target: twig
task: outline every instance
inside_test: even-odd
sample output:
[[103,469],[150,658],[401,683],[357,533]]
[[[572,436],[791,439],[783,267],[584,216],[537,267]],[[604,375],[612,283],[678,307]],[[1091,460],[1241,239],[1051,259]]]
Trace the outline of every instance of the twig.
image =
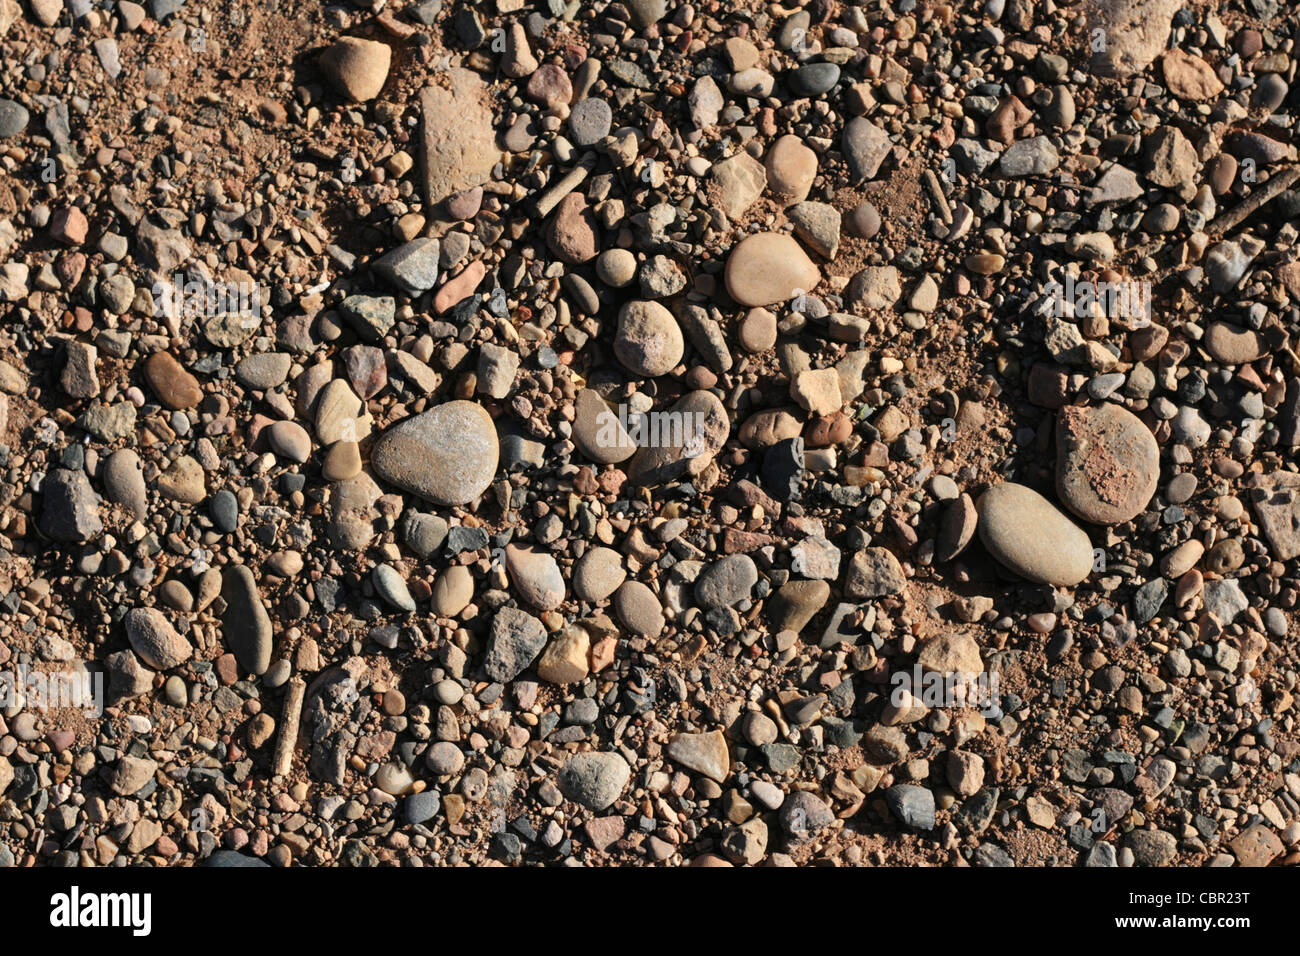
[[1217,235],[1222,235],[1234,228],[1261,207],[1271,201],[1297,181],[1300,177],[1300,167],[1292,167],[1274,176],[1261,188],[1257,190],[1236,206],[1215,219],[1209,230]]
[[306,686],[305,681],[297,676],[290,680],[282,712],[279,736],[277,740],[274,756],[273,776],[285,776],[290,772],[298,734],[301,713],[304,701]]

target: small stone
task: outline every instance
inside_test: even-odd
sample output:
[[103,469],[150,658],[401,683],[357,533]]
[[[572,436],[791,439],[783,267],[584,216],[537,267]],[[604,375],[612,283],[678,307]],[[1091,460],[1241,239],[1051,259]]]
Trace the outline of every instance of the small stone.
[[98,537],[104,531],[99,512],[99,499],[83,471],[57,468],[47,474],[43,486],[44,502],[40,520],[40,530],[48,537],[56,541],[75,543],[86,542]]
[[819,270],[794,239],[784,234],[761,233],[747,237],[732,248],[725,269],[725,280],[728,293],[741,306],[765,306],[784,302],[814,289],[822,279]]
[[816,177],[818,167],[817,156],[798,136],[787,134],[777,139],[769,150],[765,160],[766,176],[774,200],[784,207],[805,201]]
[[666,374],[681,361],[685,345],[680,326],[670,311],[657,302],[633,300],[624,304],[619,313],[618,329],[614,341],[614,352],[625,366],[637,375],[654,377]]
[[571,264],[582,264],[596,257],[599,251],[598,227],[595,216],[581,193],[574,192],[564,197],[558,204],[548,227],[547,238],[548,247],[561,261]]
[[221,595],[227,607],[222,616],[222,629],[225,642],[234,654],[242,671],[256,675],[264,674],[270,666],[273,636],[273,629],[252,571],[244,565],[230,565],[224,573]]
[[570,626],[563,629],[551,642],[543,652],[537,663],[537,672],[540,679],[557,684],[566,684],[579,682],[586,679],[589,670],[588,659],[590,648],[590,636],[583,627]]
[[1027,487],[1009,482],[1004,482],[990,488],[977,503],[980,537],[988,551],[1000,562],[1022,577],[1035,582],[1071,587],[1083,581],[1091,573],[1093,562],[1092,544],[1086,533],[1071,522],[1046,499]]
[[833,206],[821,203],[804,201],[798,203],[787,210],[787,216],[794,227],[796,235],[816,253],[829,260],[835,258],[839,246],[841,216]]
[[655,638],[659,636],[666,623],[662,605],[651,589],[639,581],[626,581],[614,592],[613,603],[614,612],[625,627],[634,634],[645,637]]
[[354,102],[365,102],[378,96],[386,82],[391,62],[391,50],[386,44],[357,37],[342,37],[320,56],[320,66],[327,79],[342,93]]
[[371,463],[378,477],[433,503],[447,506],[466,504],[486,490],[496,473],[499,453],[496,431],[491,418],[483,408],[475,403],[460,400],[446,403],[397,424],[380,436],[373,449]]
[[379,564],[372,569],[371,579],[377,593],[390,605],[403,612],[412,612],[417,608],[405,581],[395,569],[385,564]]
[[144,369],[146,380],[165,406],[174,410],[185,410],[196,407],[202,399],[202,390],[196,378],[186,370],[174,356],[166,352],[156,352],[145,362]]
[[542,623],[530,615],[511,607],[504,607],[496,612],[489,630],[486,655],[483,668],[489,679],[502,682],[512,681],[530,665],[546,644],[546,633]]
[[857,116],[845,125],[842,140],[842,149],[847,160],[852,178],[857,182],[874,178],[884,160],[888,157],[892,148],[888,135],[865,117]]
[[581,101],[574,106],[569,117],[570,135],[575,145],[581,148],[588,148],[594,146],[610,133],[613,117],[612,109],[606,100],[594,96]]
[[305,463],[311,454],[311,439],[306,429],[295,422],[287,421],[274,422],[265,431],[269,444],[275,453],[291,462]]
[[667,755],[676,762],[719,783],[724,783],[730,771],[730,755],[725,736],[720,730],[707,733],[679,733],[674,735],[667,747]]
[[763,165],[746,151],[742,150],[729,158],[714,165],[710,174],[718,196],[718,204],[729,219],[739,219],[758,198],[766,186],[768,177]]
[[575,755],[569,759],[559,773],[558,782],[561,791],[570,799],[593,811],[603,811],[616,801],[627,786],[631,776],[631,770],[626,761],[620,754],[609,752],[589,752]]
[[512,583],[525,602],[537,610],[548,611],[558,608],[563,602],[565,595],[564,578],[554,557],[546,553],[524,548],[511,544],[505,548],[505,564]]
[[1154,494],[1159,480],[1160,462],[1159,447],[1150,430],[1135,415],[1118,405],[1108,403],[1097,407],[1066,406],[1058,413],[1056,434],[1058,450],[1056,468],[1057,491],[1062,503],[1083,520],[1098,524],[1115,525],[1131,520],[1143,511]]
[[552,63],[543,63],[532,73],[526,86],[526,95],[533,102],[540,104],[545,108],[552,109],[563,104],[567,105],[573,96],[573,88],[569,76],[559,65]]
[[589,550],[575,563],[572,578],[575,593],[581,600],[597,604],[607,599],[626,580],[627,574],[623,566],[622,557],[619,553],[609,548],[597,547]]
[[630,284],[635,277],[637,266],[636,258],[630,251],[623,249],[610,249],[600,254],[596,261],[597,276],[603,283],[612,288],[623,288]]
[[193,646],[176,631],[163,613],[153,608],[132,608],[125,616],[123,620],[131,647],[147,665],[158,670],[167,670],[178,666],[191,658],[193,654]]

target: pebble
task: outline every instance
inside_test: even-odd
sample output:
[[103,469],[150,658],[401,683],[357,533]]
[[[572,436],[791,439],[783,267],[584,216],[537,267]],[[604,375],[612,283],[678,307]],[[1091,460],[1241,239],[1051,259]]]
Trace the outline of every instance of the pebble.
[[766,176],[773,198],[783,206],[790,206],[803,201],[807,198],[817,174],[818,165],[816,154],[797,136],[788,134],[777,139],[768,152],[765,160]]
[[636,375],[654,377],[666,374],[681,361],[684,351],[684,341],[680,327],[670,311],[657,302],[630,300],[619,311],[617,332],[614,342],[614,351],[620,362]]
[[762,233],[747,237],[733,247],[725,268],[726,290],[736,302],[743,306],[765,306],[786,302],[796,296],[812,291],[822,280],[818,268],[792,237],[775,233]]
[[1093,563],[1092,545],[1087,535],[1037,492],[1019,484],[1004,482],[990,488],[977,502],[979,535],[982,542],[995,559],[1020,576],[1035,582],[1071,587],[1085,580],[1091,572]]
[[495,427],[488,413],[476,403],[458,400],[445,403],[393,426],[376,441],[371,454],[372,467],[381,479],[433,503],[446,506],[468,503],[484,492],[497,473],[498,445]]
[[320,66],[327,79],[334,85],[337,90],[354,102],[365,102],[373,99],[380,94],[387,79],[391,61],[391,50],[386,44],[357,37],[342,37],[327,49],[320,57]]
[[548,611],[556,609],[563,603],[565,596],[565,583],[556,560],[549,554],[511,544],[505,548],[505,564],[512,584],[524,601],[537,610]]
[[558,774],[558,786],[568,798],[588,809],[599,812],[608,808],[620,797],[627,786],[631,776],[631,771],[625,759],[617,753],[605,752],[589,752],[575,755],[569,758]]
[[1121,524],[1141,514],[1155,493],[1160,473],[1160,451],[1152,432],[1136,416],[1116,404],[1105,404],[1095,407],[1067,406],[1058,413],[1056,432],[1057,442],[1056,485],[1059,498],[1075,515],[1091,523],[1109,525]]
[[230,565],[224,573],[221,595],[226,607],[221,619],[224,640],[235,656],[242,671],[256,675],[264,674],[270,666],[273,636],[272,624],[262,601],[258,586],[251,570],[244,565]]
[[153,608],[133,608],[127,612],[123,619],[128,639],[133,649],[148,666],[158,670],[167,670],[179,666],[193,657],[193,646],[178,633],[163,613]]

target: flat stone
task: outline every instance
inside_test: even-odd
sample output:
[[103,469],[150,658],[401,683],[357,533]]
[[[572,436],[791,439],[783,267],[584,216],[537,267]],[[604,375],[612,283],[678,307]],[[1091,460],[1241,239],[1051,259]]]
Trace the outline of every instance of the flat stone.
[[1229,844],[1233,854],[1236,858],[1239,866],[1256,868],[1269,866],[1274,860],[1285,852],[1282,842],[1274,832],[1262,824],[1256,824],[1246,829]]
[[599,228],[595,216],[582,193],[573,191],[561,199],[557,205],[548,226],[546,237],[549,249],[563,262],[573,265],[581,264],[591,260],[599,253]]
[[804,143],[799,136],[788,134],[778,138],[769,149],[765,158],[766,176],[773,199],[784,207],[805,201],[817,175],[818,165],[816,153]]
[[425,195],[430,204],[437,204],[453,194],[482,185],[490,179],[494,167],[502,155],[495,142],[494,121],[487,87],[476,72],[458,67],[438,75],[422,94],[420,102],[424,136],[423,164]]
[[752,590],[758,581],[758,570],[752,558],[744,554],[734,554],[711,563],[700,575],[695,582],[694,594],[697,605],[701,607],[730,607],[749,597]]
[[207,498],[206,477],[202,467],[195,459],[187,455],[182,455],[177,458],[157,477],[155,484],[159,494],[168,499],[186,504],[197,504]]
[[888,135],[866,118],[860,116],[852,119],[845,125],[842,140],[842,150],[847,161],[852,179],[857,182],[874,178],[884,160],[888,157],[892,148]]
[[104,531],[99,512],[99,499],[83,470],[56,468],[47,474],[42,488],[44,500],[39,529],[48,537],[56,541],[75,543],[86,542],[98,537]]
[[510,544],[505,548],[505,565],[511,581],[525,602],[537,610],[548,611],[556,609],[563,603],[565,595],[564,578],[554,557],[547,553]]
[[712,168],[710,175],[717,192],[718,205],[730,219],[739,219],[759,197],[767,183],[767,174],[763,165],[746,151],[742,150],[731,157],[715,164]]
[[1132,851],[1135,863],[1143,867],[1163,867],[1174,861],[1177,853],[1177,841],[1173,834],[1157,830],[1132,830],[1125,839],[1126,847]]
[[1057,493],[1063,504],[1084,521],[1105,525],[1120,524],[1131,520],[1143,511],[1155,493],[1160,473],[1159,447],[1149,428],[1135,415],[1118,405],[1104,404],[1096,407],[1065,406],[1058,412],[1056,432],[1057,445],[1056,478]]
[[372,571],[371,579],[376,591],[386,603],[403,612],[413,612],[417,607],[405,581],[395,569],[386,564],[377,564]]
[[839,248],[841,215],[834,207],[823,203],[802,201],[787,209],[786,214],[794,228],[796,235],[816,253],[826,259],[834,259]]
[[574,591],[580,600],[596,603],[606,600],[627,578],[621,554],[609,548],[597,547],[589,550],[575,563],[572,578]]
[[760,233],[741,240],[731,251],[725,269],[725,281],[728,293],[741,306],[765,306],[787,302],[798,295],[812,291],[821,282],[821,275],[817,267],[791,236],[775,233]]
[[674,761],[719,783],[724,783],[730,771],[730,755],[725,735],[719,730],[706,733],[679,733],[674,735],[667,746],[667,754]]
[[653,638],[659,636],[665,625],[665,618],[662,605],[659,599],[648,586],[638,581],[626,581],[614,592],[612,605],[614,612],[627,629],[636,635]]
[[[708,391],[697,390],[685,394],[668,410],[684,427],[669,429],[669,440],[640,447],[630,460],[627,470],[629,480],[638,485],[652,486],[700,474],[705,470],[725,444],[730,434],[731,426],[725,407],[719,398]],[[692,426],[688,429],[684,424],[689,421]]]
[[1125,77],[1144,71],[1165,49],[1172,27],[1172,20],[1181,5],[1180,0],[1089,0],[1084,5],[1087,35],[1091,38],[1096,30],[1101,30],[1105,39],[1104,49],[1093,46],[1092,69],[1103,75]]
[[798,790],[789,794],[782,803],[778,813],[778,819],[790,845],[797,847],[813,840],[834,822],[835,814],[823,799],[813,792]]
[[432,588],[431,603],[435,614],[442,617],[455,617],[470,604],[474,596],[474,582],[472,573],[464,565],[452,565],[439,575]]
[[614,340],[614,352],[622,363],[635,374],[650,377],[666,374],[681,361],[685,346],[681,328],[672,313],[658,302],[631,300],[620,309],[617,333]]
[[495,476],[499,452],[496,431],[491,418],[481,406],[471,402],[456,400],[439,406],[397,424],[380,436],[372,451],[371,465],[380,478],[426,500],[445,506],[465,504],[484,492]]
[[392,250],[373,263],[372,268],[377,275],[409,296],[416,296],[435,287],[440,273],[439,263],[441,248],[439,240],[431,237],[419,237]]
[[616,464],[629,458],[636,452],[636,446],[617,414],[594,389],[580,389],[575,397],[572,437],[579,450],[592,461],[601,464]]
[[1047,136],[1038,136],[1013,143],[1002,155],[999,161],[999,169],[1003,176],[1012,177],[1039,176],[1054,171],[1060,165],[1060,156],[1055,146]]
[[29,110],[16,101],[0,97],[0,139],[11,138],[20,134],[25,130],[30,118]]
[[1243,329],[1221,321],[1215,321],[1208,326],[1203,341],[1205,347],[1215,361],[1225,365],[1240,365],[1256,361],[1266,355],[1266,347],[1259,333],[1250,329]]
[[900,593],[906,588],[906,579],[902,567],[892,552],[879,546],[861,550],[853,556],[845,581],[845,592],[852,597],[864,599],[873,599]]
[[955,631],[942,633],[927,639],[923,642],[917,657],[918,664],[925,670],[943,675],[978,675],[984,672],[979,646],[970,635]]
[[106,496],[109,501],[122,505],[134,514],[136,518],[143,518],[148,514],[147,497],[147,488],[138,454],[133,449],[121,449],[112,453],[106,460],[101,474]]
[[569,116],[570,135],[575,145],[581,148],[587,148],[595,145],[608,135],[612,126],[613,114],[609,103],[602,98],[590,97],[575,104]]
[[792,580],[781,586],[773,597],[769,598],[766,605],[769,626],[772,633],[786,631],[801,632],[822,609],[830,598],[830,586],[825,580]]
[[1071,587],[1083,581],[1091,573],[1093,562],[1092,544],[1087,534],[1038,493],[1022,485],[1005,482],[988,489],[977,503],[979,518],[978,528],[982,542],[995,559],[1022,577],[1035,582]]
[[845,290],[844,296],[846,307],[858,310],[891,310],[902,296],[902,288],[898,270],[895,266],[868,266],[856,273]]
[[1278,561],[1287,561],[1300,555],[1300,473],[1280,471],[1267,476],[1255,476],[1249,482],[1251,504],[1269,546],[1271,557]]
[[1195,101],[1203,101],[1215,98],[1223,91],[1224,87],[1211,66],[1204,60],[1178,48],[1165,52],[1161,59],[1161,64],[1166,86],[1179,98]]

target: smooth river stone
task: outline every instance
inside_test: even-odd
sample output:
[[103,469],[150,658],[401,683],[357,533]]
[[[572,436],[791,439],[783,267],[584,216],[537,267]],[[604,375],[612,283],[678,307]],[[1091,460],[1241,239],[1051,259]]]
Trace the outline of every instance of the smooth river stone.
[[738,304],[749,307],[764,306],[787,302],[797,295],[811,291],[822,280],[818,268],[794,239],[786,234],[763,233],[746,237],[732,249],[725,270],[725,280],[728,292]]
[[651,301],[631,300],[620,309],[617,333],[613,343],[614,351],[620,362],[637,375],[655,377],[667,373],[681,361],[684,351],[684,340],[681,329],[676,319],[668,309],[656,302]]
[[1008,568],[1028,580],[1061,586],[1073,586],[1084,580],[1092,570],[1093,561],[1092,544],[1086,533],[1041,495],[1029,488],[1015,483],[1006,482],[988,489],[977,503],[980,539],[991,555]]
[[246,565],[230,565],[224,573],[221,595],[227,606],[222,616],[223,635],[227,645],[234,654],[241,671],[261,676],[269,668],[272,649],[273,631],[269,616],[263,604],[256,580]]
[[582,389],[576,395],[572,439],[586,457],[599,464],[614,464],[624,461],[635,453],[636,448],[616,413],[594,389]]
[[1130,520],[1142,512],[1155,493],[1159,477],[1159,448],[1151,431],[1135,415],[1118,405],[1106,404],[1096,407],[1066,406],[1058,413],[1056,479],[1058,496],[1070,511],[1086,521],[1106,525],[1119,524]]
[[435,504],[451,506],[467,503],[487,489],[496,474],[499,452],[497,435],[492,419],[481,406],[473,402],[458,400],[446,403],[395,425],[383,434],[374,445],[371,462],[376,473],[386,481]]

